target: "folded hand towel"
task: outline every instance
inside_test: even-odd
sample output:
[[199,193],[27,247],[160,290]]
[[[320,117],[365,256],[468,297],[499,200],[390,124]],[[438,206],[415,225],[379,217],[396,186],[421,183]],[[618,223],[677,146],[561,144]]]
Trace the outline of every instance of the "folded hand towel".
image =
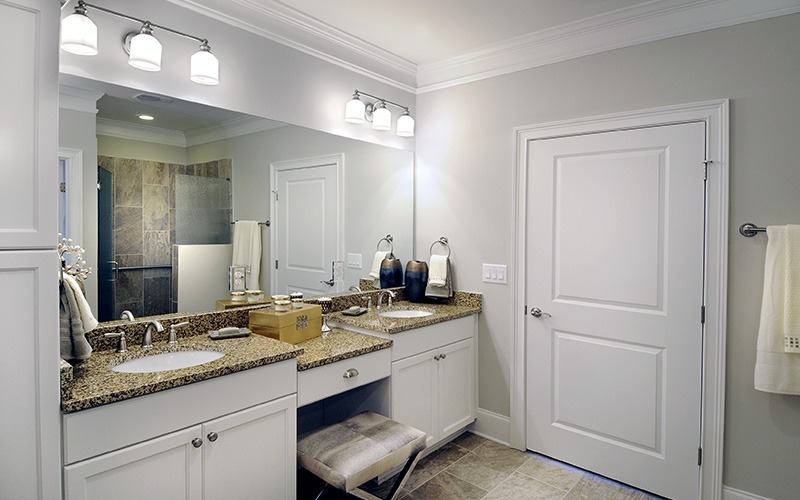
[[235,222],[234,227],[232,259],[232,265],[239,266],[245,266],[247,270],[245,281],[245,285],[248,290],[253,290],[262,289],[259,283],[260,279],[261,245],[261,232],[259,223],[256,221],[241,220]]
[[386,251],[377,251],[374,257],[372,268],[369,274],[372,278],[378,279],[380,276],[380,269],[383,259],[385,259],[390,252]]
[[73,291],[80,315],[80,319],[83,325],[84,332],[88,332],[96,328],[99,323],[94,316],[81,288],[76,278],[74,278],[70,275],[64,274],[64,281]]
[[800,394],[800,225],[791,226],[769,226],[766,231],[769,239],[766,252],[764,285],[761,314],[757,343],[757,355],[754,380],[756,389],[767,392],[787,394]]
[[[73,287],[74,278],[65,274],[60,287],[60,302],[59,306],[60,322],[60,353],[62,358],[66,360],[85,360],[90,356],[92,349],[85,337],[86,330],[82,321],[78,295],[83,298],[76,282]],[[75,288],[79,289],[76,295]]]
[[449,298],[453,296],[452,275],[450,267],[450,260],[448,256],[432,255],[429,266],[429,276],[427,285],[425,291],[425,296],[436,298]]

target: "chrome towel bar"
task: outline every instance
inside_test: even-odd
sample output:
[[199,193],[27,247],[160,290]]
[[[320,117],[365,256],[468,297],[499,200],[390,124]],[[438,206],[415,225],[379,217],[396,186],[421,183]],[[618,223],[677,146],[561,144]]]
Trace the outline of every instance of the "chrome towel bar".
[[759,227],[752,223],[743,223],[739,228],[740,234],[746,237],[752,237],[761,232],[766,232],[766,227]]

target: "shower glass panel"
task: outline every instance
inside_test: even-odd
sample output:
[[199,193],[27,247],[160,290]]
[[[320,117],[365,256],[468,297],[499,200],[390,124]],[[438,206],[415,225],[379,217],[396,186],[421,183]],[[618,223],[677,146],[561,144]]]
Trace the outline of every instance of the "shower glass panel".
[[227,178],[203,177],[189,175],[175,174],[175,244],[231,244],[231,183]]

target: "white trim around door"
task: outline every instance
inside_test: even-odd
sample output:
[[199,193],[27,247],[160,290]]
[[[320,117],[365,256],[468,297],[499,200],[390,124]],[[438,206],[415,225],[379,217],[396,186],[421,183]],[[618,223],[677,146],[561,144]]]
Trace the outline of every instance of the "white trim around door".
[[514,176],[515,229],[513,259],[516,278],[513,293],[512,323],[514,329],[511,348],[511,389],[510,442],[513,447],[524,451],[526,444],[526,363],[525,298],[526,254],[525,233],[527,170],[530,140],[541,139],[679,123],[702,121],[706,124],[706,157],[711,161],[707,166],[707,186],[705,306],[706,310],[703,361],[702,440],[701,499],[718,500],[722,497],[722,486],[726,329],[728,213],[728,100],[710,101],[663,107],[519,127],[515,129],[517,151]]

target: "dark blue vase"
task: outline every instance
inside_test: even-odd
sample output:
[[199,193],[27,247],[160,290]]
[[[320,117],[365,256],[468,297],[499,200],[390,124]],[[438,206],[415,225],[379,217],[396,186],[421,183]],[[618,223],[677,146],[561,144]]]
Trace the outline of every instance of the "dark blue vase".
[[428,279],[428,265],[423,261],[412,260],[407,263],[405,275],[405,294],[406,300],[416,303],[423,302]]
[[388,288],[402,286],[403,274],[402,265],[399,260],[395,258],[392,254],[389,254],[381,263],[379,274],[380,286],[382,288]]

